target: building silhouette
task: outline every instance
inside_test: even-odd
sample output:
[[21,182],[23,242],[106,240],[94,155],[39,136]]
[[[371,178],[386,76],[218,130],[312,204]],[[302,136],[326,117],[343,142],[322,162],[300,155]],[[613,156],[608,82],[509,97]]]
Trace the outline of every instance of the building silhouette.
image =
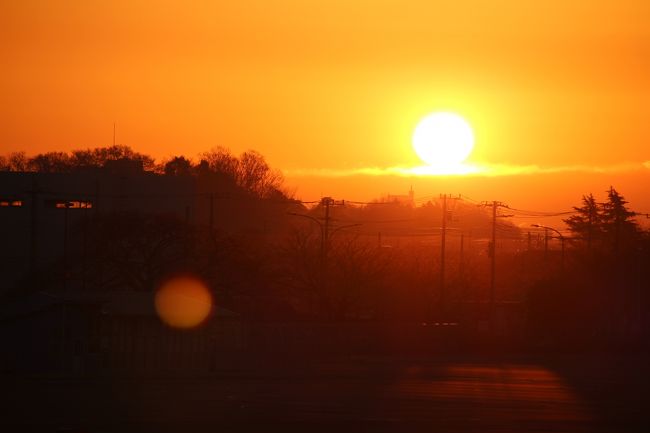
[[110,161],[100,168],[81,168],[66,173],[32,172],[0,172],[0,238],[2,242],[0,249],[0,290],[5,291],[15,286],[23,277],[40,269],[58,263],[66,264],[67,258],[82,253],[88,234],[88,223],[94,216],[126,213],[166,216],[193,226],[208,228],[224,233],[241,235],[250,234],[274,236],[286,228],[286,212],[288,207],[296,207],[296,203],[290,200],[262,200],[236,186],[232,180],[218,173],[207,173],[200,175],[166,175],[143,170],[142,161],[123,159]]

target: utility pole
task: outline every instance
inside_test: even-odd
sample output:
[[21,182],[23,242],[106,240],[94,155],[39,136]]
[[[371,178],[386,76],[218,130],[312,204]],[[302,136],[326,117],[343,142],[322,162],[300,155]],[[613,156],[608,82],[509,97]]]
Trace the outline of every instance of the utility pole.
[[[442,200],[442,212],[441,235],[440,271],[439,277],[440,279],[439,283],[440,287],[440,315],[445,316],[445,265],[446,267],[445,259],[446,241],[447,221],[448,217],[447,206],[447,199],[460,199],[460,196],[457,198],[452,197],[451,194],[441,194],[440,197]],[[442,317],[443,321],[445,317]]]
[[491,206],[492,210],[492,233],[490,245],[488,251],[491,259],[490,274],[489,310],[489,326],[492,333],[494,332],[494,326],[496,293],[495,284],[496,262],[496,227],[497,211],[499,207],[508,207],[503,202],[496,201],[482,203],[485,206]]
[[496,219],[499,202],[493,200],[492,205],[492,232],[491,255],[491,266],[490,289],[490,299],[489,297],[490,306],[489,319],[491,331],[494,331],[494,320],[495,298],[495,281],[496,259]]
[[330,207],[334,205],[344,205],[346,200],[335,200],[330,197],[325,197],[321,199],[321,205],[325,207],[324,223],[322,226],[321,249],[321,258],[324,269],[327,261],[329,250],[330,224],[331,222],[330,211]]
[[446,233],[447,209],[447,194],[441,195],[442,201],[442,213],[441,236],[441,243],[440,266],[440,313],[444,316],[445,292],[445,255]]
[[321,200],[321,204],[324,206],[325,210],[323,231],[323,235],[321,239],[321,251],[322,261],[324,265],[327,260],[329,240],[330,209],[333,199],[330,197],[326,197]]
[[[321,240],[321,290],[326,297],[329,291],[328,284],[328,262],[329,248],[330,226],[331,221],[330,212],[330,207],[333,205],[343,205],[345,200],[337,201],[330,197],[325,197],[321,199],[321,205],[325,207],[324,218],[324,222],[321,226],[322,233]],[[331,313],[330,308],[326,307],[327,314]]]

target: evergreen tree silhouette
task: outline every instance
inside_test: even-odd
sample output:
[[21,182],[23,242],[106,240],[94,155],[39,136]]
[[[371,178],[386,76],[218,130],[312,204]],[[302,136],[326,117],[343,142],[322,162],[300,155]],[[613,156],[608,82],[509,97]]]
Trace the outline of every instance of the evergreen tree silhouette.
[[591,192],[589,195],[582,197],[582,207],[573,207],[577,214],[563,220],[567,225],[570,231],[577,237],[585,241],[589,250],[591,250],[595,239],[601,238],[602,230],[601,221],[602,223],[601,207]]
[[608,194],[608,200],[602,204],[602,228],[604,235],[608,242],[612,247],[614,252],[619,252],[622,246],[626,246],[629,242],[633,241],[638,233],[638,229],[636,221],[634,220],[635,212],[628,210],[626,206],[627,202],[622,195],[617,192],[611,185]]

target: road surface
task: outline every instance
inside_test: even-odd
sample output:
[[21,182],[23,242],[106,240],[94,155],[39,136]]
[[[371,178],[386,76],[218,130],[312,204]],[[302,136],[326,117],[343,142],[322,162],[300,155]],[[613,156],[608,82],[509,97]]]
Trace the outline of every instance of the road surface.
[[227,372],[211,377],[177,378],[115,378],[91,379],[6,377],[4,393],[4,424],[17,431],[70,432],[225,432],[245,431],[402,432],[568,432],[605,432],[650,431],[648,420],[647,364],[639,360],[596,364],[581,360],[541,363],[528,360],[399,360],[364,358],[325,361]]

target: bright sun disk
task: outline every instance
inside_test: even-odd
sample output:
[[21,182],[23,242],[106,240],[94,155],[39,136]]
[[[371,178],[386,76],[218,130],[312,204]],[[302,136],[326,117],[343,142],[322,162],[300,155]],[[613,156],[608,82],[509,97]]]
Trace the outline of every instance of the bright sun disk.
[[460,167],[471,152],[474,146],[474,136],[470,125],[460,116],[453,113],[443,112],[438,112],[426,116],[419,122],[414,131],[412,139],[413,148],[419,157],[432,168],[438,170],[446,172],[454,172],[456,167]]

